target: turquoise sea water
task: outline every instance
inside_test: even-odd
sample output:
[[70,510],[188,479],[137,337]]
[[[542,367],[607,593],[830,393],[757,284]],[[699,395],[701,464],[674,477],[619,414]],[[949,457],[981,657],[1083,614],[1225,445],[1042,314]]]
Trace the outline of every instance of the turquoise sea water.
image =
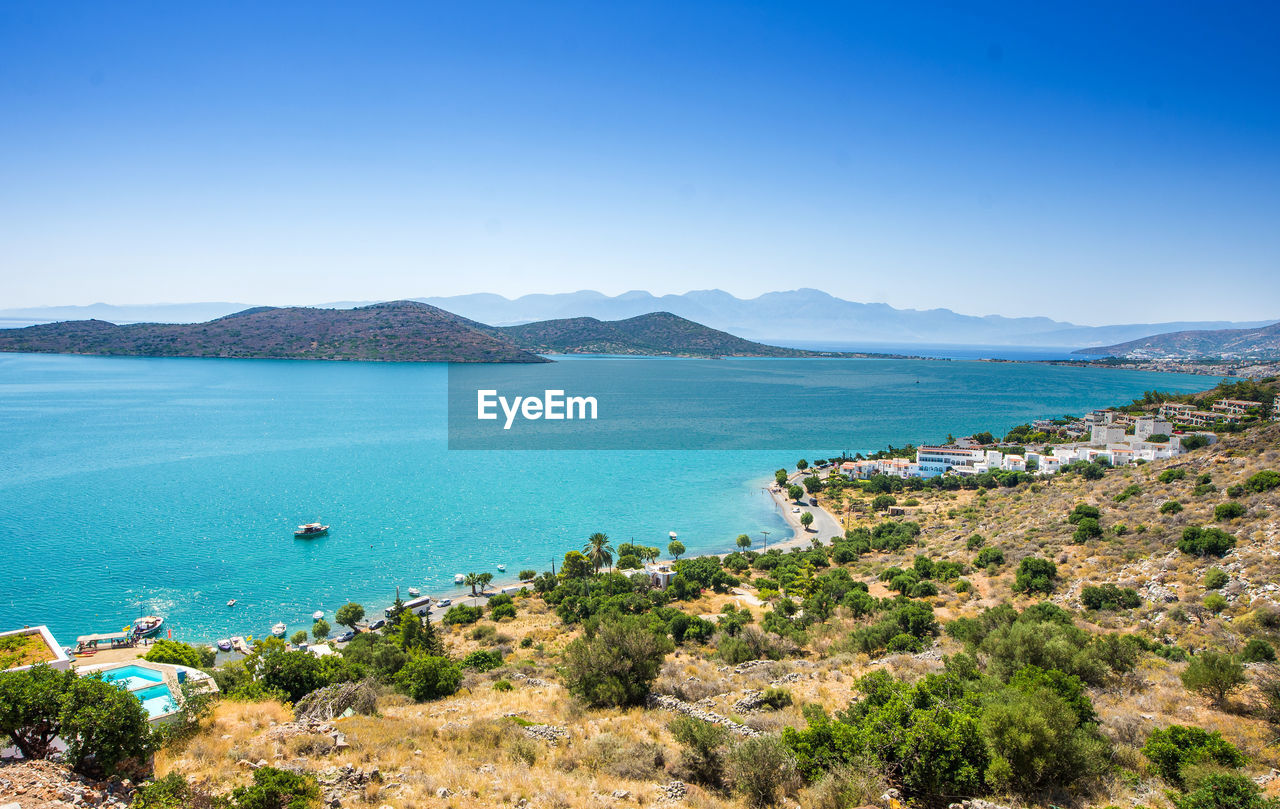
[[[729,550],[738,533],[786,535],[784,522],[760,487],[775,469],[797,459],[942,438],[1125,401],[1147,389],[1199,391],[1216,380],[1201,377],[1021,364],[858,360],[632,360],[619,364],[579,358],[559,363],[554,374],[578,380],[572,390],[586,391],[608,367],[610,390],[679,401],[695,375],[730,404],[739,434],[759,431],[760,442],[737,441],[735,450],[449,451],[446,440],[446,365],[116,358],[0,354],[0,543],[5,555],[0,583],[0,628],[47,623],[64,644],[89,631],[117,631],[139,614],[162,614],[175,638],[205,641],[234,634],[263,636],[277,620],[294,629],[310,627],[310,614],[356,599],[372,611],[390,601],[397,585],[439,594],[452,590],[453,573],[545,568],[592,533],[664,547],[673,529],[692,552]],[[661,413],[639,428],[655,435],[655,445],[679,446],[679,432],[699,428],[698,411],[676,424]],[[317,519],[334,526],[325,539],[294,540],[292,528]],[[768,439],[780,431],[796,443],[789,450]],[[724,420],[721,406],[705,418]]]

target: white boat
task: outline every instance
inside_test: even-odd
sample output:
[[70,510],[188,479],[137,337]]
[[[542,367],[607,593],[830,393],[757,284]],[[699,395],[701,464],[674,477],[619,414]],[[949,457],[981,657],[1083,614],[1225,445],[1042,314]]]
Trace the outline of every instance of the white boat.
[[669,534],[669,538],[673,540],[677,538],[677,533],[674,531],[670,531]]
[[236,603],[236,599],[233,598],[228,601],[227,604],[228,607],[234,607]]
[[505,572],[506,568],[505,564],[497,564],[496,569],[500,572]]
[[218,649],[223,652],[230,652],[233,648],[233,642],[229,639],[219,639],[216,644]]
[[313,620],[318,621],[324,618],[325,613],[321,610],[316,610],[312,615]]
[[455,574],[454,579],[454,584],[463,584],[465,580],[465,576],[462,574]]
[[287,630],[287,624],[281,622],[274,625],[271,630],[272,634],[277,637],[283,637]]
[[420,595],[420,589],[415,587],[410,587],[407,591],[411,597],[416,597]]

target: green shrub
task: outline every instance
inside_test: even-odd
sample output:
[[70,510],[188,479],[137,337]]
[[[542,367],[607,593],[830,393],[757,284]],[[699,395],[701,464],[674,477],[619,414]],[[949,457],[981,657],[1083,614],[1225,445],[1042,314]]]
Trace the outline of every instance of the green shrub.
[[[985,707],[979,719],[982,735],[991,757],[985,779],[990,786],[1028,796],[1106,770],[1109,750],[1094,725],[1085,723],[1077,709],[1053,687],[1041,671],[1041,677],[1029,678],[1002,690]],[[1077,696],[1083,698],[1084,709],[1091,718],[1092,711],[1079,680],[1075,680]]]
[[1170,500],[1165,502],[1161,505],[1159,510],[1161,514],[1175,514],[1179,513],[1184,509],[1181,503],[1175,500]]
[[1200,779],[1184,796],[1172,798],[1176,809],[1275,809],[1278,801],[1264,798],[1258,786],[1245,775],[1239,773],[1223,772],[1213,772]]
[[1241,653],[1241,661],[1247,663],[1267,663],[1276,661],[1276,653],[1274,647],[1264,639],[1255,637],[1250,639]]
[[1244,516],[1247,510],[1244,506],[1239,503],[1229,501],[1217,505],[1214,510],[1214,516],[1215,520],[1220,522],[1235,519]]
[[501,679],[494,682],[492,688],[494,691],[503,692],[510,692],[513,688],[512,684],[509,680]]
[[724,748],[728,740],[727,728],[694,717],[682,716],[671,721],[669,728],[676,742],[682,746],[677,771],[685,778],[701,785],[716,788],[723,784],[724,778],[725,752]]
[[971,551],[981,548],[985,543],[985,538],[978,534],[972,534],[966,542],[966,548]]
[[1056,566],[1052,561],[1037,557],[1026,557],[1020,563],[1016,573],[1012,591],[1022,593],[1050,593],[1054,590],[1057,579],[1057,573]]
[[1101,517],[1100,510],[1096,507],[1085,504],[1077,504],[1068,517],[1069,524],[1078,524],[1084,519],[1090,519],[1097,520]]
[[871,502],[871,507],[873,511],[882,511],[888,509],[889,507],[897,505],[897,499],[891,495],[883,494],[875,497]]
[[481,607],[477,607],[465,605],[456,605],[451,607],[444,615],[442,621],[445,626],[460,625],[468,625],[480,620],[483,615],[483,611]]
[[205,668],[199,651],[194,647],[188,644],[161,638],[155,641],[148,650],[142,659],[155,663],[186,666],[193,668]]
[[1119,503],[1138,495],[1142,494],[1142,486],[1134,484],[1127,487],[1114,498],[1114,502]]
[[1084,606],[1089,609],[1114,611],[1139,607],[1142,601],[1136,590],[1129,588],[1121,588],[1111,583],[1107,583],[1100,586],[1087,586],[1082,590],[1081,599]]
[[934,596],[938,595],[938,587],[931,581],[922,581],[913,585],[910,590],[910,596],[914,598],[921,598]]
[[1280,473],[1272,470],[1264,470],[1255,474],[1246,480],[1243,484],[1246,490],[1257,493],[1262,493],[1280,487]]
[[1200,527],[1188,526],[1184,531],[1182,537],[1178,543],[1178,549],[1185,553],[1200,556],[1216,556],[1221,557],[1235,546],[1237,540],[1234,536],[1214,527]]
[[779,737],[762,735],[744,739],[733,746],[728,753],[728,775],[736,792],[743,796],[746,804],[751,809],[761,809],[779,804],[784,794],[794,792],[799,783],[794,754]]
[[1193,496],[1199,497],[1215,493],[1218,491],[1217,487],[1211,483],[1204,483],[1196,486],[1193,491]]
[[1220,707],[1225,704],[1227,696],[1245,682],[1243,666],[1230,655],[1210,650],[1206,650],[1195,656],[1181,675],[1181,679],[1185,687],[1202,695],[1211,700],[1215,706]]
[[1185,479],[1187,475],[1186,470],[1182,468],[1173,468],[1162,471],[1158,477],[1158,482],[1167,484]]
[[1224,596],[1217,592],[1210,592],[1203,598],[1202,603],[1204,607],[1214,614],[1219,614],[1228,607],[1228,602]]
[[765,690],[762,696],[762,704],[776,710],[792,705],[792,696],[788,689],[771,687]]
[[253,771],[253,784],[237,787],[230,796],[230,809],[313,809],[320,806],[320,792],[318,782],[309,774],[302,774],[265,765]]
[[419,655],[410,659],[398,673],[395,678],[396,685],[404,693],[419,702],[448,696],[456,692],[461,682],[462,674],[458,666],[445,657],[432,655]]
[[1077,526],[1072,536],[1073,542],[1080,543],[1102,536],[1102,530],[1097,519],[1086,517],[1077,522]]
[[296,702],[308,693],[330,684],[323,665],[320,659],[306,651],[283,651],[270,653],[261,658],[259,669],[259,679],[266,689],[282,692],[287,695],[289,702]]
[[1003,551],[999,548],[995,547],[987,547],[982,549],[974,559],[974,566],[985,568],[994,565],[998,566],[1004,564],[1005,559]]
[[498,605],[492,608],[490,616],[492,620],[497,621],[509,618],[514,619],[517,615],[517,610],[514,604],[507,603]]
[[1245,762],[1245,757],[1235,746],[1224,740],[1217,731],[1210,732],[1196,727],[1174,725],[1151,732],[1141,751],[1165,781],[1175,786],[1183,786],[1182,772],[1184,767],[1191,764],[1216,764],[1226,767],[1241,767]]
[[180,773],[173,771],[167,775],[141,787],[133,798],[130,809],[208,809],[214,805],[209,796],[201,794],[192,788]]
[[1213,590],[1222,589],[1229,581],[1229,575],[1220,568],[1214,567],[1208,570],[1204,577],[1204,585],[1206,589]]
[[482,672],[488,671],[500,667],[503,663],[503,658],[498,652],[487,650],[476,650],[464,657],[461,663],[463,668],[470,668]]
[[592,707],[618,706],[639,704],[646,698],[666,656],[674,647],[666,634],[658,635],[639,619],[630,617],[609,620],[601,623],[595,630],[574,640],[564,650],[564,677],[569,691]]

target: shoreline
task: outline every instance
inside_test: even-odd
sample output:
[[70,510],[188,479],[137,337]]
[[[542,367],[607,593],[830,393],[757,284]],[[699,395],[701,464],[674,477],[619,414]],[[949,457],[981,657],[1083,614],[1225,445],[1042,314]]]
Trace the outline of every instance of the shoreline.
[[[756,546],[759,536],[753,536],[753,545],[746,550],[763,551],[776,548],[785,552],[795,548],[807,548],[815,537],[827,545],[832,536],[843,536],[843,531],[836,517],[823,507],[804,504],[801,508],[814,514],[815,520],[812,529],[806,529],[800,524],[798,515],[791,511],[795,504],[786,499],[785,492],[775,490],[772,479],[762,477],[753,481],[771,500],[790,532],[789,536]],[[451,601],[450,607],[459,605],[482,606],[505,587],[524,584],[517,576],[495,577],[484,592],[473,596],[466,586],[442,589],[438,595],[425,592],[421,595],[430,595],[435,603],[444,598]],[[366,631],[369,624],[382,618],[384,610],[391,606],[392,602],[364,605],[367,613],[361,623]],[[711,556],[723,559],[739,549],[724,551],[709,550],[689,552],[683,555],[683,559]],[[174,641],[216,648],[215,639],[186,639],[175,636]],[[240,653],[217,650],[217,659],[219,663],[241,657]],[[233,636],[258,639],[272,636],[268,630],[261,633],[233,633]],[[427,615],[433,623],[440,623],[446,610],[433,609]],[[325,642],[335,643],[333,637],[342,633],[327,612],[324,620],[328,620],[335,630]],[[658,557],[657,563],[670,565],[676,562],[667,553]],[[139,651],[138,657],[145,653],[147,645],[141,644],[130,649]],[[794,472],[791,479],[797,482],[804,477],[804,473]],[[733,540],[727,536],[724,543],[732,545]],[[402,594],[403,601],[412,600],[406,594]],[[281,638],[287,641],[290,633]]]

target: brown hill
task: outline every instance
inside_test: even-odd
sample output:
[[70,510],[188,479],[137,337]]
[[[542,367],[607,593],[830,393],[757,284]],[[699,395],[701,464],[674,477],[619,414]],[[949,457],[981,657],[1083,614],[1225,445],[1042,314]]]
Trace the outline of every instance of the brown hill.
[[417,362],[546,362],[484,326],[427,304],[399,301],[351,309],[278,308],[260,307],[198,324],[141,324],[117,325],[97,320],[63,322],[0,331],[0,351],[128,356],[305,359]]

